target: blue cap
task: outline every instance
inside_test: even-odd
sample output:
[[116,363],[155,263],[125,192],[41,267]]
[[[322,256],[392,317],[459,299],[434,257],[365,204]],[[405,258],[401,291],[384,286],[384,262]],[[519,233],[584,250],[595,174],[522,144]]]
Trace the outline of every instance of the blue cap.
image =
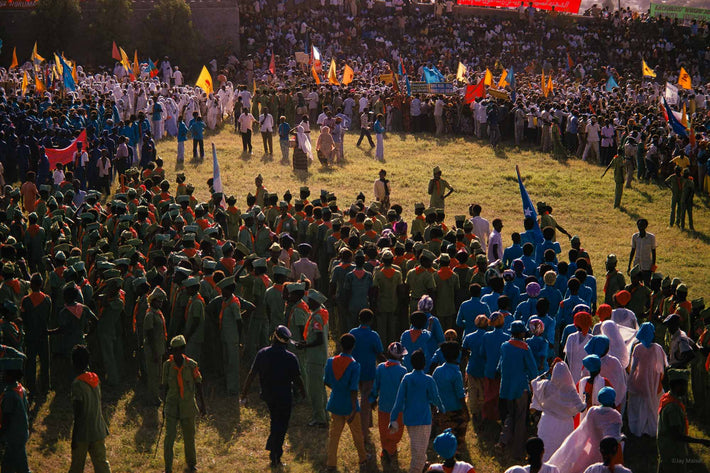
[[451,429],[449,428],[435,438],[433,444],[434,450],[444,459],[449,459],[455,456],[457,448],[457,440]]
[[636,335],[636,337],[639,341],[644,347],[649,348],[653,342],[655,335],[655,326],[650,322],[644,322],[640,327]]
[[600,357],[604,356],[608,351],[610,342],[609,338],[605,335],[595,335],[585,344],[584,348],[587,354],[592,355],[596,355]]
[[606,387],[602,388],[599,392],[597,397],[601,405],[607,407],[615,407],[615,402],[616,394],[615,390],[611,387]]
[[601,361],[599,356],[593,354],[586,356],[583,360],[583,366],[591,373],[595,373],[600,371],[601,367]]
[[520,320],[515,320],[517,321],[512,322],[510,329],[511,334],[514,334],[525,333],[526,331],[525,323]]

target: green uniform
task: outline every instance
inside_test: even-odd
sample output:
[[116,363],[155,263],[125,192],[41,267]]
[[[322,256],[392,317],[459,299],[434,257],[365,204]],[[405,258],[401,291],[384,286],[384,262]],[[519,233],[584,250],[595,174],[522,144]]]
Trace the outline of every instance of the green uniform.
[[407,273],[406,279],[406,283],[409,287],[410,291],[410,311],[413,312],[417,310],[417,304],[422,295],[427,294],[431,295],[435,293],[434,270],[431,268],[428,269],[421,266],[416,266]]
[[[303,336],[304,329],[310,313],[308,306],[302,299],[295,304],[290,304],[286,307],[287,325],[292,334],[292,340],[295,342],[304,341]],[[297,350],[296,353],[300,366],[306,366],[305,350]],[[307,370],[304,369],[302,375],[305,387],[308,388],[308,375]]]
[[436,295],[435,300],[434,312],[440,320],[444,329],[453,328],[457,311],[455,300],[455,295],[459,285],[458,275],[451,270],[447,265],[438,270],[434,275],[434,279]]
[[273,333],[277,326],[285,324],[285,302],[283,298],[283,284],[274,284],[267,289],[264,295],[264,308],[269,321],[269,333]]
[[250,364],[253,359],[257,351],[268,344],[268,334],[269,323],[264,301],[266,292],[272,283],[270,279],[265,273],[254,277],[252,293],[253,295],[255,308],[251,315],[247,333],[245,352],[246,358]]
[[[57,315],[57,322],[59,330],[59,335],[58,352],[60,356],[57,360],[55,372],[57,376],[53,381],[66,388],[71,378],[71,354],[72,350],[75,345],[86,345],[86,334],[88,331],[90,320],[96,321],[96,316],[87,306],[80,304],[76,304],[70,307],[64,306]],[[75,313],[79,313],[78,317]]]
[[[672,398],[676,401],[666,403],[660,410],[659,414],[658,425],[657,446],[659,458],[658,467],[658,473],[681,473],[687,471],[686,463],[690,459],[689,454],[688,444],[681,440],[677,439],[678,433],[685,432],[687,436],[687,419],[685,408],[679,400]],[[668,392],[667,396],[672,397]]]
[[97,325],[97,334],[102,356],[104,371],[106,375],[106,384],[114,386],[120,382],[120,377],[122,357],[122,329],[121,324],[123,319],[124,309],[124,303],[118,295],[101,303],[99,319]]
[[29,293],[29,282],[19,279],[13,279],[11,280],[6,280],[0,283],[0,301],[11,300],[18,307],[20,307],[21,301]]
[[604,289],[605,293],[604,303],[614,306],[614,295],[619,291],[623,290],[625,286],[625,279],[622,273],[616,270],[612,271],[608,271],[606,275],[606,281]]
[[101,391],[97,374],[86,372],[75,378],[71,385],[71,398],[73,403],[81,406],[74,418],[72,437],[75,446],[72,450],[72,457],[69,473],[83,473],[87,453],[91,456],[91,460],[95,473],[110,473],[110,466],[106,458],[105,439],[109,432],[103,417],[101,406]]
[[176,335],[184,332],[185,324],[185,310],[190,296],[182,286],[173,284],[173,297],[171,300],[171,310],[170,319],[168,325],[168,334],[169,338]]
[[143,350],[146,372],[146,383],[151,400],[158,399],[161,376],[160,370],[162,358],[166,351],[167,333],[164,317],[161,311],[151,308],[145,313],[143,325]]
[[257,229],[254,234],[254,249],[255,253],[261,257],[267,257],[269,254],[269,249],[272,244],[271,233],[268,227],[262,225],[262,226]]
[[240,387],[239,382],[239,373],[240,365],[239,346],[240,342],[239,329],[239,325],[241,321],[241,305],[238,297],[233,295],[229,300],[225,301],[223,297],[220,297],[220,305],[219,320],[220,338],[222,346],[222,358],[226,381],[226,386],[227,390],[230,395],[238,395]]
[[618,155],[613,158],[611,165],[613,169],[613,174],[615,186],[614,208],[620,208],[621,200],[623,192],[623,188],[625,180],[625,167],[624,160],[623,156]]
[[453,190],[453,189],[446,180],[439,178],[441,179],[430,179],[428,191],[430,195],[430,202],[429,207],[434,208],[445,209],[445,200],[444,196],[448,190]]
[[0,398],[0,410],[2,414],[2,425],[0,429],[0,439],[5,445],[5,449],[2,464],[2,471],[22,473],[29,472],[26,450],[26,443],[29,437],[29,429],[27,392],[18,382],[13,385],[6,386]]
[[46,240],[46,231],[38,225],[30,225],[25,233],[24,240],[24,244],[27,252],[29,267],[31,271],[42,271],[44,267],[43,259],[46,254],[45,250]]
[[196,385],[202,382],[202,377],[197,362],[185,356],[181,367],[177,367],[172,355],[162,366],[162,384],[168,387],[164,405],[165,425],[164,453],[165,471],[172,472],[173,454],[173,447],[177,433],[177,426],[179,421],[182,430],[187,468],[195,467],[197,462],[195,443],[195,421],[198,410],[196,399]]
[[695,184],[692,178],[685,178],[684,181],[680,196],[680,222],[681,228],[685,229],[685,218],[687,213],[688,221],[689,230],[694,230],[692,209],[693,211],[693,200],[695,192]]
[[190,298],[187,304],[185,314],[185,333],[187,344],[185,350],[185,354],[198,362],[201,354],[202,345],[204,340],[204,333],[205,317],[204,313],[205,307],[204,300],[198,293]]
[[307,344],[314,342],[318,333],[323,333],[323,344],[305,349],[306,370],[307,374],[309,399],[311,404],[311,417],[310,421],[320,423],[327,423],[326,410],[326,395],[325,386],[323,382],[324,370],[327,359],[328,335],[328,329],[327,324],[328,316],[328,312],[323,306],[317,310],[311,313],[306,323],[304,330],[303,337]]
[[387,343],[397,340],[401,332],[399,320],[397,318],[397,308],[398,304],[397,289],[402,283],[402,272],[394,266],[390,267],[382,266],[376,269],[373,278],[373,285],[378,289],[376,306],[377,312],[378,328],[382,337]]
[[672,194],[671,200],[670,227],[675,224],[680,225],[681,221],[681,200],[682,192],[686,179],[675,174],[672,174],[666,178],[665,183],[671,188]]
[[[22,301],[20,308],[25,334],[25,352],[27,359],[25,366],[25,380],[30,390],[38,392],[46,392],[49,388],[49,369],[50,362],[48,337],[46,332],[52,311],[52,302],[50,297],[40,291],[25,297]],[[37,372],[36,361],[39,356],[40,366],[39,387],[36,382],[36,376]]]

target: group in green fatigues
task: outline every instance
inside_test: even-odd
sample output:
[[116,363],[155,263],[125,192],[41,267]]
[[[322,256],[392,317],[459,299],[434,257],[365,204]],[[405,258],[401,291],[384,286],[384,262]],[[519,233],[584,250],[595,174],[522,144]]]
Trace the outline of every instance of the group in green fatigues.
[[323,381],[323,374],[328,355],[328,329],[329,315],[327,310],[323,305],[327,299],[323,294],[314,289],[309,289],[307,295],[309,315],[304,327],[302,336],[303,340],[295,346],[305,352],[305,377],[308,381],[307,391],[311,407],[311,415],[308,426],[327,427],[326,404],[326,393]]

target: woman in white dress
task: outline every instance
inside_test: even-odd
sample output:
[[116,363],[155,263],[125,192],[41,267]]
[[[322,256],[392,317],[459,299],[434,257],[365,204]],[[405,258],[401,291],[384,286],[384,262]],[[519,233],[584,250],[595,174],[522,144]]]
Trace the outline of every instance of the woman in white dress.
[[587,354],[584,348],[586,344],[591,338],[589,331],[593,323],[591,315],[587,312],[579,312],[574,315],[574,324],[578,331],[569,335],[564,345],[565,360],[569,368],[572,377],[575,384],[580,380],[583,366],[582,361]]
[[542,412],[537,428],[537,434],[546,447],[543,461],[548,460],[574,428],[574,416],[585,409],[586,405],[581,399],[577,391],[569,369],[565,362],[559,361],[548,371],[531,382],[533,395],[531,408]]
[[657,434],[658,416],[658,408],[663,391],[661,381],[665,368],[668,364],[666,355],[661,346],[653,342],[655,334],[655,326],[649,322],[645,322],[641,326],[636,336],[640,343],[633,348],[631,366],[629,375],[628,386],[629,397],[628,402],[628,424],[630,432],[635,436],[649,435],[654,438]]

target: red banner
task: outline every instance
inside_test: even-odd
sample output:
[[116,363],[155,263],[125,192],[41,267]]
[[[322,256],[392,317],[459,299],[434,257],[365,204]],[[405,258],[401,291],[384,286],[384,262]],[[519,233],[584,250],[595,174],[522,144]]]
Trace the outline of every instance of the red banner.
[[[581,0],[534,0],[532,3],[535,9],[550,10],[554,7],[555,11],[569,13],[577,14],[579,11]],[[458,5],[467,5],[484,7],[517,8],[520,6],[520,0],[458,0]],[[525,0],[524,4],[526,8],[530,2]]]
[[[57,163],[61,163],[65,165],[73,161],[74,154],[77,150],[77,143],[81,141],[85,145],[87,141],[86,130],[84,129],[76,139],[68,147],[61,149],[55,149],[47,148],[45,151],[49,161],[50,167],[50,172],[54,170]],[[82,146],[85,151],[87,146]]]

